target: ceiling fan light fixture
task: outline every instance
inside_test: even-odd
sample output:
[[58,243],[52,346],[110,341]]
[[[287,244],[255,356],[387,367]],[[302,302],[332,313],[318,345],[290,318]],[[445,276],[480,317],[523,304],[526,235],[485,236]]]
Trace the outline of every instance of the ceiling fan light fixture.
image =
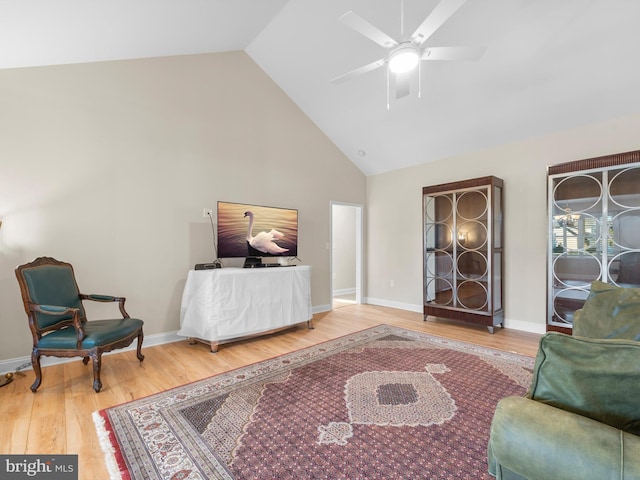
[[412,70],[419,64],[420,57],[418,49],[415,45],[408,43],[410,44],[400,44],[391,54],[389,60],[389,68],[391,72],[396,74],[408,72]]

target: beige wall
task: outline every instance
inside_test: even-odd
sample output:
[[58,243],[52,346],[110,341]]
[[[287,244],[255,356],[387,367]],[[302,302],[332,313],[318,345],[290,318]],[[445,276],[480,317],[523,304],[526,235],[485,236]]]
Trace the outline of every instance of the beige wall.
[[547,240],[546,205],[546,166],[558,163],[639,149],[640,114],[543,136],[512,144],[459,156],[375,176],[368,177],[367,224],[368,251],[367,260],[367,302],[422,311],[422,187],[448,182],[490,175],[502,178],[505,182],[505,315],[507,327],[539,332],[544,332],[546,313],[546,262]]
[[86,293],[102,293],[126,296],[129,313],[144,319],[146,336],[178,330],[181,295],[188,270],[196,263],[213,260],[210,225],[202,217],[202,208],[215,208],[218,200],[299,208],[299,258],[312,267],[312,303],[317,309],[329,308],[331,298],[329,232],[331,201],[366,203],[366,179],[244,52],[224,53],[0,71],[0,220],[0,329],[0,361],[30,355],[30,336],[13,268],[42,254],[73,262],[81,289]]
[[423,186],[493,174],[505,180],[505,306],[507,327],[544,331],[546,270],[546,165],[639,148],[640,114],[365,178],[244,52],[230,53],[0,71],[0,220],[0,308],[0,361],[30,355],[30,337],[13,270],[16,266],[43,254],[73,262],[82,291],[126,295],[129,312],[145,320],[147,337],[178,330],[180,299],[187,272],[196,263],[212,260],[210,226],[202,216],[202,208],[215,208],[217,199],[300,209],[300,259],[313,267],[312,302],[317,309],[330,308],[330,201],[366,204],[366,297],[369,302],[422,311],[422,267],[421,190]]

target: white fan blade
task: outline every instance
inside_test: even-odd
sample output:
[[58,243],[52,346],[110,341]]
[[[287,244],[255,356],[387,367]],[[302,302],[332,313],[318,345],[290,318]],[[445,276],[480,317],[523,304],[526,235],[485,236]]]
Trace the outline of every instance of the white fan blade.
[[480,59],[486,50],[486,47],[482,46],[472,47],[429,47],[424,50],[421,57],[422,60],[445,60],[447,61],[452,60],[456,61],[465,60],[471,61]]
[[349,11],[340,17],[339,20],[354,30],[359,33],[385,48],[390,48],[397,45],[398,42],[352,11]]
[[467,0],[442,0],[433,10],[411,36],[412,40],[419,45],[423,43],[463,5]]
[[383,58],[371,63],[364,66],[358,68],[348,73],[341,75],[330,80],[331,83],[338,84],[342,83],[356,76],[364,74],[376,69],[384,65],[386,60]]
[[408,72],[401,74],[395,74],[395,81],[396,99],[399,99],[409,95],[410,93],[410,76],[412,72]]

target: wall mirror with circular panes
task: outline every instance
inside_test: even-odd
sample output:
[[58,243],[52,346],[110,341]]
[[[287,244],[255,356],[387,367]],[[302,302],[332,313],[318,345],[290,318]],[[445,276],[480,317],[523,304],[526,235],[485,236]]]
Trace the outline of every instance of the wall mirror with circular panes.
[[597,280],[625,287],[640,287],[640,151],[636,151],[556,165],[548,168],[548,211],[549,233],[548,256],[547,329],[570,333],[575,311],[581,308],[590,293],[591,282]]

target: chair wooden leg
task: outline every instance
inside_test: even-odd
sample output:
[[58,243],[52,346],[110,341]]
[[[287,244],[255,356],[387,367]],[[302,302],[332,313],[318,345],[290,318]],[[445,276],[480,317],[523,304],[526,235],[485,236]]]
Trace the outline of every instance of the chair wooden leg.
[[142,345],[143,339],[143,332],[144,331],[140,330],[137,340],[137,357],[141,363],[144,359],[144,355],[141,352]]
[[42,379],[42,375],[40,363],[40,353],[34,349],[32,353],[32,359],[31,357],[32,365],[35,375],[35,380],[31,386],[31,389],[34,394],[39,387],[41,383]]
[[93,388],[96,393],[100,392],[102,387],[102,383],[100,378],[101,364],[101,352],[97,352],[92,355],[92,360],[94,377]]

